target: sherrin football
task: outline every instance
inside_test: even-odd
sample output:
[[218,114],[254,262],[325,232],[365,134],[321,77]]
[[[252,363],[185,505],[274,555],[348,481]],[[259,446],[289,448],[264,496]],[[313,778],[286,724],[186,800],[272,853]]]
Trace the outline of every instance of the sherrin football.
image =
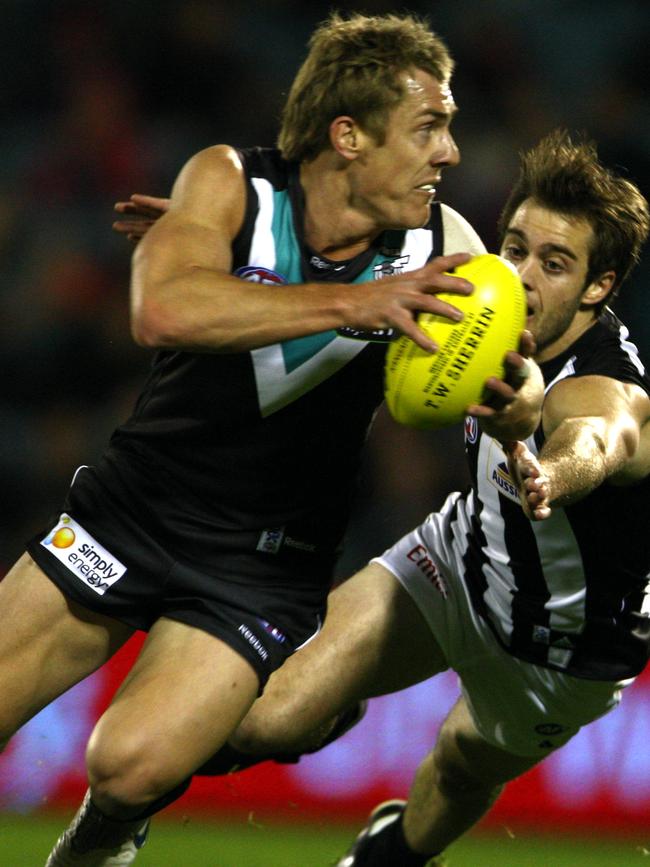
[[474,292],[468,296],[441,293],[436,296],[461,309],[465,318],[458,323],[430,313],[419,313],[418,324],[440,348],[434,355],[426,352],[404,335],[391,343],[388,349],[385,368],[385,396],[390,414],[400,423],[420,429],[437,429],[463,420],[468,405],[481,403],[486,379],[492,376],[503,378],[505,353],[518,348],[521,333],[526,324],[527,306],[524,288],[514,266],[499,256],[491,254],[478,255],[453,271],[454,275],[469,280],[474,286]]

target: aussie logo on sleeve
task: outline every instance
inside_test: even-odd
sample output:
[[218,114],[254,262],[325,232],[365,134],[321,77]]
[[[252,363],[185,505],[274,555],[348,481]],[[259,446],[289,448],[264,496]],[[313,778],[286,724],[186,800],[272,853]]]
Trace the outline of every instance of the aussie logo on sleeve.
[[499,491],[502,494],[509,499],[517,503],[520,503],[519,495],[516,487],[513,482],[508,469],[507,462],[504,461],[492,467],[491,472],[490,481]]
[[520,504],[519,494],[516,486],[509,472],[507,461],[501,448],[494,439],[490,444],[488,457],[486,465],[486,471],[488,482],[497,489],[499,493],[515,503]]
[[99,595],[103,595],[126,572],[126,566],[103,547],[77,522],[68,515],[63,512],[57,524],[40,543],[83,582]]

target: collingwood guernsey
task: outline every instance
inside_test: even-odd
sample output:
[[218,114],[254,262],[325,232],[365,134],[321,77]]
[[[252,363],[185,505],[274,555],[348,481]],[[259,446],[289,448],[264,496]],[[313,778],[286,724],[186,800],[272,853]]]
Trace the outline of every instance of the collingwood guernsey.
[[[554,508],[548,520],[529,522],[520,506],[517,492],[509,476],[506,458],[497,441],[481,433],[474,419],[467,419],[465,439],[474,490],[464,495],[452,495],[446,505],[448,532],[456,563],[468,586],[474,608],[486,620],[505,649],[528,662],[565,671],[579,677],[613,681],[638,674],[647,663],[650,632],[650,620],[645,611],[645,596],[650,570],[650,476],[635,486],[617,487],[607,481],[582,499],[564,508]],[[561,355],[541,365],[547,392],[563,378],[591,375],[604,376],[639,385],[650,394],[650,382],[626,329],[607,308],[597,322]],[[525,444],[537,455],[545,442],[541,426]],[[631,544],[621,545],[620,539],[632,540]]]

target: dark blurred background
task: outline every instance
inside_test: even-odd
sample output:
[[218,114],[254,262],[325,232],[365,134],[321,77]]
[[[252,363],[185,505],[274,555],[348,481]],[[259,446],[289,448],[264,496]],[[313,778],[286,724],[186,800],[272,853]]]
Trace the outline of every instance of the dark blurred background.
[[[127,416],[151,357],[131,342],[128,324],[129,244],[111,232],[112,204],[136,191],[167,195],[178,169],[193,152],[215,143],[274,145],[279,110],[314,25],[327,16],[331,4],[296,0],[109,0],[97,3],[60,0],[0,0],[0,50],[3,72],[0,88],[0,260],[2,311],[0,318],[0,475],[0,569],[7,568],[22,551],[25,539],[55,513],[76,466],[93,461],[116,423]],[[375,13],[409,11],[425,16],[447,41],[458,64],[452,88],[460,110],[454,129],[463,156],[460,168],[446,174],[439,196],[471,221],[492,250],[495,244],[495,222],[515,171],[518,152],[558,125],[587,132],[599,142],[602,157],[650,193],[649,3],[645,0],[611,0],[606,4],[580,0],[448,0],[399,4],[378,2],[338,3],[337,10]],[[370,442],[357,515],[340,569],[348,573],[441,503],[447,491],[465,483],[460,430],[421,434],[392,424],[381,411]],[[615,309],[627,321],[647,363],[650,325],[645,293],[650,272],[648,253]]]

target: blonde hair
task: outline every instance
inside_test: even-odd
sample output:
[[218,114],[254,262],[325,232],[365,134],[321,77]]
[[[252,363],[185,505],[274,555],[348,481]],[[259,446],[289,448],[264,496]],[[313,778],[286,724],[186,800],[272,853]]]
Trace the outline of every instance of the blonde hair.
[[443,84],[450,79],[453,69],[453,61],[445,44],[423,21],[412,15],[367,16],[357,13],[346,19],[335,12],[317,28],[310,39],[308,55],[295,77],[283,111],[278,146],[286,159],[294,161],[311,160],[329,146],[329,127],[332,120],[339,115],[349,115],[381,145],[389,111],[403,98],[404,89],[398,73],[420,69],[429,73]]

